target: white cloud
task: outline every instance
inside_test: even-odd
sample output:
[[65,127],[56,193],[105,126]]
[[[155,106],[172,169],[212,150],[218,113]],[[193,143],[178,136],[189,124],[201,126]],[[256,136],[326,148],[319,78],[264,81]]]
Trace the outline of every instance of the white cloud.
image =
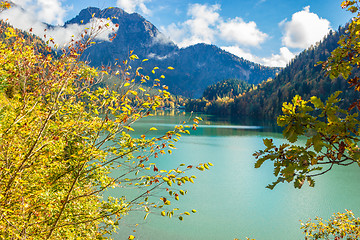
[[250,52],[243,49],[237,46],[228,46],[226,47],[221,47],[222,49],[239,57],[241,57],[247,60],[254,62],[258,62],[259,58],[250,53]]
[[[246,45],[248,40],[249,43],[258,41],[259,44],[266,39],[267,35],[257,30],[256,24],[252,22],[244,23],[242,19],[238,18],[232,19],[231,21],[225,22],[218,27],[222,29],[221,33],[224,39],[235,44],[234,46],[221,47],[223,49],[240,57],[266,66],[277,67],[285,67],[296,55],[288,49],[291,48],[306,48],[322,39],[330,30],[330,24],[328,20],[320,18],[315,14],[310,12],[310,7],[308,6],[301,11],[294,13],[291,20],[284,19],[279,25],[284,31],[282,42],[284,46],[281,47],[278,54],[273,54],[269,57],[258,57],[254,55],[248,50],[243,49],[238,45]],[[239,32],[249,34],[248,36],[244,35],[236,35],[236,32]]]
[[154,44],[158,43],[167,45],[169,44],[173,44],[172,40],[171,39],[160,32],[156,32],[158,33],[154,36],[153,41]]
[[186,47],[184,46],[182,46],[181,42],[184,40],[184,35],[185,37],[188,33],[188,32],[184,26],[179,26],[178,24],[172,23],[166,27],[162,26],[160,26],[161,33],[162,32],[163,32],[171,39],[181,47]]
[[172,56],[174,54],[169,54],[162,56],[157,55],[154,53],[149,53],[147,57],[149,58],[156,59],[161,61],[166,59]]
[[288,47],[295,48],[306,48],[314,44],[322,39],[330,30],[330,23],[328,20],[321,18],[316,14],[310,12],[310,7],[308,6],[301,11],[294,13],[292,17],[291,21],[284,20],[278,25],[284,29],[284,34],[282,40],[283,44]]
[[229,19],[225,21],[220,15],[219,12],[221,8],[219,4],[212,5],[204,4],[190,4],[187,14],[190,18],[184,22],[178,23],[177,24],[173,23],[165,27],[160,27],[161,31],[168,35],[172,39],[181,47],[186,47],[198,43],[206,43],[210,44],[215,42],[218,39],[242,45],[253,46],[257,46],[267,38],[267,34],[263,33],[259,30],[258,30],[255,22],[246,22],[239,18]]
[[71,24],[64,27],[57,26],[53,28],[47,29],[47,25],[35,17],[33,14],[29,13],[18,7],[13,7],[9,9],[0,13],[0,19],[8,19],[8,22],[15,27],[28,32],[32,29],[32,33],[33,33],[41,38],[46,41],[53,37],[55,43],[62,47],[69,43],[73,39],[78,39],[85,28],[94,29],[96,32],[100,25],[102,29],[96,36],[96,40],[108,40],[110,34],[117,30],[116,26],[109,20],[105,19],[101,19],[95,18],[89,23],[85,25]]
[[180,47],[184,47],[198,43],[210,43],[214,41],[216,33],[216,29],[215,27],[219,20],[220,16],[217,12],[220,8],[220,5],[215,4],[210,6],[205,4],[206,5],[196,4],[190,4],[187,14],[190,18],[186,21],[182,23],[177,24],[173,23],[166,27],[160,27],[161,30],[171,37]]
[[272,54],[272,56],[268,58],[261,58],[261,64],[266,65],[264,66],[279,67],[285,67],[295,56],[295,54],[290,51],[287,47],[284,47],[280,48],[280,54]]
[[62,25],[66,13],[66,9],[62,6],[60,1],[56,0],[37,0],[38,3],[40,7],[38,14],[41,17],[40,20],[43,20],[49,23],[54,23],[60,25]]
[[117,6],[124,9],[126,12],[131,13],[135,12],[136,11],[140,11],[142,14],[147,15],[151,15],[151,10],[147,8],[148,7],[144,4],[147,2],[149,2],[152,0],[117,0]]
[[291,52],[288,48],[284,47],[280,48],[280,53],[278,54],[272,54],[271,57],[263,58],[258,57],[252,54],[252,53],[237,46],[229,46],[227,47],[221,47],[222,49],[231,53],[239,57],[241,57],[247,60],[267,66],[274,67],[285,67],[295,56],[295,54]]
[[28,12],[35,16],[40,20],[47,23],[51,24],[62,25],[64,22],[64,20],[67,10],[71,7],[67,6],[63,6],[61,0],[13,0],[14,3],[24,9]]
[[243,19],[237,17],[226,22],[222,22],[218,27],[221,37],[229,42],[231,42],[243,45],[250,46],[257,46],[263,42],[264,42],[268,35],[264,33],[257,29],[256,23],[252,21],[247,23],[243,21]]

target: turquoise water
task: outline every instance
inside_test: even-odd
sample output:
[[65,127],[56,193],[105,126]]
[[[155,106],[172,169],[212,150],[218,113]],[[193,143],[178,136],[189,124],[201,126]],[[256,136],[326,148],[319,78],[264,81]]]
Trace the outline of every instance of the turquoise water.
[[[350,209],[359,215],[360,185],[360,170],[357,166],[343,167],[337,167],[329,173],[316,179],[315,188],[304,187],[300,190],[296,189],[290,184],[280,184],[273,190],[265,189],[266,185],[274,180],[272,165],[265,165],[260,169],[254,169],[255,160],[252,154],[263,147],[262,138],[273,138],[276,143],[283,143],[282,135],[264,124],[234,123],[203,116],[204,121],[200,123],[198,129],[189,136],[182,137],[172,155],[161,156],[157,161],[157,166],[161,168],[170,169],[181,163],[190,164],[211,161],[214,165],[210,171],[203,172],[193,171],[197,178],[194,184],[186,185],[189,193],[178,202],[173,201],[174,207],[178,207],[183,211],[197,210],[196,214],[186,216],[182,222],[175,218],[161,217],[159,213],[150,214],[145,222],[143,218],[144,212],[135,212],[125,217],[117,234],[112,237],[116,239],[126,239],[131,233],[138,239],[150,240],[155,239],[193,240],[212,239],[243,239],[247,237],[262,240],[273,240],[304,239],[300,226],[299,220],[305,221],[316,216],[327,218],[333,213]],[[190,116],[182,114],[171,116],[166,114],[145,119],[134,126],[136,132],[141,133],[153,126],[161,132],[169,129]]]

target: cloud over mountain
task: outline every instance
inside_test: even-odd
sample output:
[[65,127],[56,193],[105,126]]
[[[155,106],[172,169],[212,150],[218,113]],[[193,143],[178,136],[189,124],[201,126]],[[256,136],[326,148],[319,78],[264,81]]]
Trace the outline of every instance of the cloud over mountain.
[[260,31],[257,27],[256,23],[252,21],[247,23],[240,17],[236,17],[227,21],[222,21],[218,27],[220,33],[220,37],[230,42],[234,42],[241,45],[250,46],[259,46],[268,36],[267,34]]
[[56,44],[62,47],[69,43],[72,39],[77,40],[83,32],[85,28],[91,29],[95,30],[101,25],[103,30],[97,34],[96,39],[101,40],[108,40],[110,34],[117,30],[117,28],[110,20],[98,18],[93,18],[89,23],[85,25],[73,24],[69,24],[65,26],[50,26],[46,24],[36,17],[38,16],[31,13],[33,12],[26,11],[19,6],[14,6],[0,13],[0,19],[6,20],[15,27],[27,32],[31,32],[30,31],[41,38],[46,41],[52,38]]
[[284,20],[278,25],[283,28],[284,34],[282,40],[283,44],[288,47],[295,48],[306,48],[319,41],[330,31],[330,23],[328,20],[321,18],[316,14],[310,12],[310,6],[307,6],[301,11],[294,13],[290,21]]
[[68,6],[64,6],[61,0],[12,0],[12,2],[16,4],[19,7],[26,9],[26,12],[33,16],[37,16],[38,20],[44,22],[51,24],[60,25],[64,24],[64,18],[66,14],[66,12],[72,7]]
[[189,19],[183,22],[170,24],[166,27],[162,26],[161,29],[164,33],[171,37],[180,47],[185,47],[199,43],[206,43],[211,44],[218,40],[226,41],[244,46],[258,46],[265,41],[268,36],[267,34],[260,31],[254,21],[246,22],[241,18],[237,17],[230,19],[223,19],[220,14],[221,6],[218,4],[211,5],[205,4],[189,4],[187,15]]
[[150,2],[152,0],[117,0],[117,6],[125,10],[126,12],[131,13],[138,11],[143,14],[146,15],[151,15],[152,12],[151,11],[145,4],[146,2]]
[[295,54],[290,51],[287,47],[284,47],[280,48],[280,50],[279,54],[272,54],[271,57],[262,58],[254,55],[248,50],[245,50],[237,46],[225,46],[220,48],[231,53],[235,55],[243,58],[253,62],[261,64],[265,66],[276,67],[285,67],[289,62],[289,61],[295,57]]

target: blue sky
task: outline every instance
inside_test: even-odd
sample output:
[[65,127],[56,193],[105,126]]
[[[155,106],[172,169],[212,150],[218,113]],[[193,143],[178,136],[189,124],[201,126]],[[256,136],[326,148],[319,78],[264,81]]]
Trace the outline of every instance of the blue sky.
[[[37,26],[36,21],[60,25],[75,16],[81,9],[91,6],[102,8],[113,6],[121,7],[128,12],[136,12],[142,15],[151,22],[163,33],[181,47],[184,47],[201,42],[213,44],[246,59],[269,66],[283,66],[299,52],[320,40],[328,33],[330,29],[336,30],[339,25],[344,25],[352,15],[341,9],[339,0],[239,0],[235,1],[225,0],[210,1],[194,0],[102,0],[12,0],[27,10],[30,15],[26,18],[25,14],[2,13],[0,17],[9,19],[10,23],[26,30],[30,23]],[[54,35],[62,33],[60,28]],[[78,30],[77,26],[73,26],[73,31]]]

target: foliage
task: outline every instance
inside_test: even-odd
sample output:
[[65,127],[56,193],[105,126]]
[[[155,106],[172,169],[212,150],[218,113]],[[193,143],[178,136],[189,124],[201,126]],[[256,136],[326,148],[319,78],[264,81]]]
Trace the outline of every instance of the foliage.
[[[168,98],[160,100],[159,98],[158,102],[159,100],[159,108],[168,108],[170,109],[183,108],[188,100],[188,99],[183,97],[179,95],[174,95],[170,94]],[[119,80],[116,76],[108,75],[103,78],[101,82],[97,83],[94,87],[99,87],[108,88],[109,90],[118,91],[118,86]],[[135,84],[134,87],[137,88],[141,87],[142,89],[146,90],[145,92],[151,96],[154,96],[159,94],[158,89],[157,89],[150,85],[146,85],[139,83],[141,84]],[[161,87],[165,90],[168,90],[168,86],[164,85]],[[154,71],[157,69],[153,70]]]
[[[358,113],[351,114],[335,105],[342,100],[338,99],[340,92],[335,92],[324,104],[318,97],[313,97],[307,101],[302,100],[300,96],[296,96],[291,103],[283,103],[283,115],[279,116],[277,122],[279,126],[284,127],[283,134],[286,139],[291,143],[295,143],[300,136],[307,138],[305,146],[291,145],[286,143],[276,147],[271,139],[263,139],[266,149],[258,151],[253,155],[258,159],[254,167],[258,168],[267,160],[273,161],[274,165],[274,175],[278,178],[275,182],[267,187],[273,189],[279,182],[293,182],[295,188],[301,188],[306,180],[310,186],[314,186],[314,182],[313,177],[323,174],[331,170],[334,165],[341,165],[346,166],[355,163],[359,164],[360,150],[357,144],[360,139],[357,135],[360,125],[358,118]],[[323,166],[327,166],[326,170]]]
[[[309,100],[305,101],[298,95],[293,98],[292,103],[284,103],[282,109],[284,115],[279,116],[277,122],[279,126],[284,127],[283,136],[291,143],[297,142],[299,136],[307,137],[307,141],[304,147],[294,145],[284,144],[277,148],[273,143],[272,140],[264,139],[266,149],[258,151],[253,155],[258,159],[254,167],[260,167],[265,161],[270,160],[274,162],[274,175],[279,179],[268,187],[272,188],[281,181],[294,182],[295,187],[301,188],[306,179],[312,187],[314,184],[312,177],[322,174],[330,170],[335,165],[349,165],[355,163],[360,164],[360,150],[356,143],[359,141],[359,126],[358,113],[350,113],[351,106],[348,110],[344,110],[337,105],[343,100],[338,98],[340,92],[338,91],[331,95],[324,104],[319,98],[314,96]],[[349,77],[353,66],[357,66],[360,61],[359,57],[357,62],[351,57],[350,62],[348,57],[353,51],[357,51],[357,46],[353,43],[360,40],[354,26],[359,24],[359,17],[353,19],[348,28],[346,35],[342,36],[337,49],[332,52],[331,57],[322,65],[328,69],[328,73],[333,77],[337,77],[341,74],[344,77]],[[341,5],[353,11],[357,1],[346,1]],[[357,76],[348,81],[353,85],[357,78]],[[328,166],[328,169],[323,170],[323,166]]]
[[204,98],[200,99],[192,99],[186,102],[185,109],[188,112],[202,112],[208,114],[216,115],[221,116],[225,116],[229,115],[229,105],[234,101],[233,99],[228,97],[223,97],[225,98],[217,98],[216,100],[210,101]]
[[[340,106],[339,91],[331,95],[325,103],[319,98],[314,96],[308,100],[304,100],[298,95],[294,97],[291,103],[284,103],[282,109],[283,115],[279,116],[277,120],[278,125],[284,127],[283,135],[290,143],[294,143],[301,137],[307,140],[305,146],[292,145],[287,143],[275,147],[272,139],[263,139],[266,149],[253,153],[257,160],[254,167],[260,167],[265,161],[272,161],[274,165],[274,174],[278,179],[267,187],[273,189],[279,182],[293,182],[295,188],[301,188],[306,180],[312,188],[314,184],[313,177],[318,176],[330,171],[334,165],[348,166],[355,163],[360,166],[360,150],[358,146],[360,129],[359,114],[350,110],[356,107],[360,110],[360,100],[348,99],[349,107],[345,110]],[[360,61],[359,48],[358,44],[359,40],[360,21],[359,0],[353,1],[343,1],[342,7],[358,15],[351,21],[344,35],[340,38],[339,45],[327,60],[321,64],[327,69],[327,73],[332,79],[341,76],[346,79],[356,92],[360,90],[360,85],[357,71]],[[354,217],[351,211],[334,214],[328,221],[324,221],[320,218],[315,218],[316,223],[309,220],[306,224],[302,223],[302,228],[306,236],[305,239],[358,239],[360,230],[359,219]]]
[[[115,66],[114,75],[119,78],[116,92],[103,87],[95,87],[102,77],[112,70],[104,67],[100,70],[90,67],[79,60],[85,48],[93,44],[93,39],[104,30],[108,28],[107,24],[94,26],[83,33],[83,37],[77,41],[72,41],[66,49],[62,49],[62,55],[55,58],[47,49],[38,50],[38,45],[27,41],[16,33],[15,29],[8,27],[1,32],[7,37],[0,42],[0,73],[1,79],[0,108],[0,239],[102,239],[116,228],[120,219],[136,209],[144,211],[145,219],[151,212],[170,217],[175,215],[181,220],[190,213],[171,208],[171,200],[179,200],[180,195],[187,194],[182,185],[188,182],[194,182],[195,176],[186,175],[188,171],[195,167],[202,171],[209,168],[211,163],[200,164],[196,166],[182,164],[174,169],[162,170],[149,160],[171,152],[181,135],[189,133],[188,126],[178,125],[171,131],[157,137],[146,137],[154,128],[138,137],[130,136],[134,130],[132,124],[142,118],[152,116],[151,111],[160,106],[159,102],[169,98],[169,93],[164,89],[157,88],[158,94],[152,96],[138,84],[152,81],[150,77],[142,74],[139,67],[131,76],[131,63],[139,57],[133,54],[125,61],[123,66]],[[125,196],[117,198],[113,197],[104,198],[103,193],[107,188],[136,188],[141,193],[134,197]],[[158,86],[162,75],[158,77],[154,67],[154,89]],[[162,189],[160,198],[153,196],[155,189]],[[200,119],[195,118],[193,129]]]
[[354,214],[350,211],[346,209],[346,213],[338,213],[334,214],[329,220],[324,220],[320,217],[315,218],[316,224],[309,220],[309,221],[305,223],[301,223],[302,227],[300,228],[304,230],[305,238],[306,240],[321,239],[332,239],[336,240],[345,239],[349,240],[356,239],[360,239],[360,219],[354,217]]
[[333,79],[328,78],[318,63],[320,61],[325,61],[330,55],[331,51],[335,49],[340,35],[345,32],[345,28],[339,28],[338,31],[330,31],[328,35],[321,41],[315,45],[310,47],[299,54],[271,81],[265,82],[257,87],[254,91],[248,92],[244,95],[235,99],[231,111],[232,116],[248,116],[254,118],[261,119],[265,118],[270,119],[275,119],[281,112],[282,102],[290,102],[293,97],[300,95],[303,99],[308,100],[313,96],[318,96],[323,102],[333,93],[337,91],[343,91],[348,97],[340,104],[345,107],[351,100],[359,95],[349,89],[344,79],[340,77]]
[[203,93],[203,97],[200,99],[192,99],[186,103],[185,107],[186,111],[191,112],[203,112],[207,114],[226,116],[231,115],[231,106],[234,102],[234,98],[244,94],[245,92],[250,91],[254,89],[254,85],[248,84],[247,82],[236,79],[227,79],[212,85],[208,86]]
[[210,101],[214,100],[218,98],[222,98],[226,97],[233,98],[251,89],[252,85],[244,81],[243,81],[236,79],[228,79],[224,80],[209,86],[204,90],[203,94],[203,98],[204,98]]
[[[359,74],[353,72],[358,68],[360,61],[360,47],[358,43],[359,41],[360,21],[359,0],[353,1],[345,1],[340,5],[344,8],[353,13],[357,13],[357,16],[353,18],[346,31],[344,35],[340,39],[338,43],[339,47],[334,50],[330,56],[327,61],[323,62],[323,67],[328,70],[328,74],[332,79],[341,76],[349,81],[350,87],[354,87],[354,91],[360,92],[360,81]],[[349,110],[353,109],[356,106],[360,111],[360,100],[356,100],[358,101],[353,102],[349,108]]]
[[188,112],[205,112],[205,109],[206,105],[210,102],[207,99],[203,98],[201,99],[191,99],[187,102],[185,106],[185,110]]

